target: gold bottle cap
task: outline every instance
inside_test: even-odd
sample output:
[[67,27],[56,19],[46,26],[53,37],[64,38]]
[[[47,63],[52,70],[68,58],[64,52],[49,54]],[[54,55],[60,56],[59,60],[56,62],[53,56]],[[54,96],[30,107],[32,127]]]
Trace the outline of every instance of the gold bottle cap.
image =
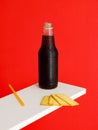
[[46,29],[53,29],[53,24],[48,22],[45,22],[43,28]]

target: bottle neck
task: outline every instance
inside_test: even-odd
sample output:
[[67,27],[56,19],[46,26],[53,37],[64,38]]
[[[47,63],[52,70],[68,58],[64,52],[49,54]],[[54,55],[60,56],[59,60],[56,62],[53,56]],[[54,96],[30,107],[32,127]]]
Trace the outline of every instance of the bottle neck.
[[51,48],[55,47],[54,42],[54,38],[53,27],[52,23],[45,23],[43,27],[42,41],[42,46],[44,47]]
[[42,38],[42,46],[51,48],[54,47],[55,43],[54,45],[54,36],[43,35]]

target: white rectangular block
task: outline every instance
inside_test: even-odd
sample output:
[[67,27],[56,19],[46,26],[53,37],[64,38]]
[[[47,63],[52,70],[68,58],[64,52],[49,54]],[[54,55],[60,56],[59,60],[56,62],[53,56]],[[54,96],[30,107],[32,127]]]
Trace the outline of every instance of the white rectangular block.
[[85,94],[86,93],[86,89],[84,88],[59,82],[58,85],[58,87],[54,89],[48,90],[43,89],[39,88],[38,84],[35,84],[26,88],[23,89],[17,92],[20,96],[24,102],[25,104],[25,106],[23,108],[16,99],[13,94],[11,94],[2,98],[0,98],[0,130],[18,130],[37,120],[53,111],[59,108],[60,107],[54,106],[51,107],[47,106],[40,106],[40,102],[43,96],[48,95],[55,93],[63,93],[69,96],[73,99],[75,99]]

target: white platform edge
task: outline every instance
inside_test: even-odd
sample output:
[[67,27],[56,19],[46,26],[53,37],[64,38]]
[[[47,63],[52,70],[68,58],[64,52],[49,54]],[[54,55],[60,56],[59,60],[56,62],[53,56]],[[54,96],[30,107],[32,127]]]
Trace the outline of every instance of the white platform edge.
[[[61,107],[55,106],[47,108],[47,110],[45,110],[42,112],[38,114],[37,115],[30,118],[15,126],[7,130],[19,130],[32,123],[35,121],[36,121],[41,118],[50,113],[60,108]],[[86,94],[86,89],[84,88],[85,89],[81,92],[70,97],[73,99],[75,99],[85,94]]]

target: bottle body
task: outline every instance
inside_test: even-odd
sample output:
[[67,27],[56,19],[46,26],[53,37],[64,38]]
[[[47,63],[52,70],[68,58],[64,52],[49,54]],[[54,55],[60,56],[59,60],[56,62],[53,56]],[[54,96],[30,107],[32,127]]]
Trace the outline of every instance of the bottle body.
[[39,87],[46,89],[51,89],[57,87],[58,83],[58,52],[55,46],[54,40],[54,36],[53,34],[51,35],[43,35],[42,38],[42,44],[38,54],[38,65],[39,69],[38,67],[39,73]]

